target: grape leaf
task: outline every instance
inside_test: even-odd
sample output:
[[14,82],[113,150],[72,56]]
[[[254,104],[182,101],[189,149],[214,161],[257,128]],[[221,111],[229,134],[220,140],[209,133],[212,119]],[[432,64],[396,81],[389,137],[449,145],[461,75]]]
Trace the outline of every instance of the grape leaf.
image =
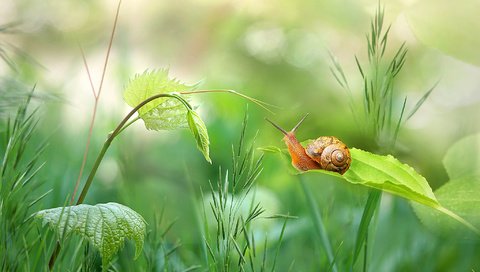
[[139,256],[143,247],[146,225],[145,221],[143,217],[128,207],[117,203],[107,203],[105,204],[98,204],[94,206],[83,204],[75,206],[61,207],[43,210],[36,213],[35,217],[42,220],[43,225],[47,224],[60,235],[68,235],[74,233],[79,234],[92,243],[94,247],[98,249],[102,258],[102,267],[105,272],[109,264],[113,257],[124,244],[125,239],[132,239],[135,243],[135,259]]
[[212,162],[209,156],[209,138],[207,129],[204,123],[198,114],[194,110],[190,109],[187,112],[187,118],[188,124],[192,133],[193,134],[197,144],[197,148],[202,152],[206,160],[210,163]]
[[[142,74],[137,74],[127,85],[123,94],[124,99],[128,105],[134,107],[151,96],[163,93],[172,93],[184,91],[192,89],[194,86],[186,85],[175,79],[168,78],[168,69],[162,69],[160,70],[146,71]],[[154,130],[171,130],[179,128],[185,128],[188,126],[186,118],[187,110],[182,102],[174,98],[158,98],[146,104],[138,110],[139,117],[142,118],[147,129]],[[182,96],[188,102],[189,96]]]

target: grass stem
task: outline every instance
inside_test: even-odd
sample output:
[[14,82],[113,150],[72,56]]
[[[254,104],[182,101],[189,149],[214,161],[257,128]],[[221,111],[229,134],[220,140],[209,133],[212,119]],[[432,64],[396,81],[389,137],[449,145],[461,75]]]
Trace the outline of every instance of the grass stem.
[[315,229],[320,238],[323,247],[327,255],[327,257],[332,268],[331,271],[335,272],[339,271],[336,265],[334,256],[331,244],[329,240],[327,232],[322,219],[321,215],[314,198],[304,179],[303,175],[297,175],[300,180],[301,185],[305,195],[307,199],[308,205],[310,209]]

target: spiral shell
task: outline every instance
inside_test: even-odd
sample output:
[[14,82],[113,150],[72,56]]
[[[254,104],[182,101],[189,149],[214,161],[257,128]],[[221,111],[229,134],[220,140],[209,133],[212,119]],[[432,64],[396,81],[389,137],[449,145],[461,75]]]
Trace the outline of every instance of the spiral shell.
[[307,146],[305,149],[306,154],[320,165],[320,168],[325,170],[337,172],[341,174],[345,173],[350,166],[351,162],[351,158],[349,150],[347,146],[337,138],[332,136],[323,136],[318,138]]

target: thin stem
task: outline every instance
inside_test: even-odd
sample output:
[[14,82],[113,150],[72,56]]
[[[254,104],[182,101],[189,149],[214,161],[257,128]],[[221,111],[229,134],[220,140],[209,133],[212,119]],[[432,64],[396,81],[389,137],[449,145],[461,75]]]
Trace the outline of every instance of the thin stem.
[[94,105],[93,112],[90,123],[88,132],[87,141],[83,156],[82,163],[80,169],[79,174],[77,178],[72,196],[70,201],[70,205],[74,203],[75,198],[81,178],[83,175],[83,171],[85,168],[86,163],[88,155],[88,153],[91,141],[91,137],[93,133],[93,129],[96,117],[98,101],[98,97],[96,95]]
[[102,75],[100,82],[99,88],[98,90],[97,97],[99,97],[101,93],[105,76],[108,62],[112,46],[113,42],[114,35],[115,33],[118,20],[121,3],[121,0],[119,0],[118,4],[114,21],[113,27],[109,41],[109,43],[105,59]]
[[97,100],[97,96],[93,82],[90,72],[87,60],[86,59],[85,54],[82,47],[79,44],[80,53],[81,51],[82,58],[86,71],[90,85],[93,96],[95,99],[96,100]]
[[91,88],[94,98],[94,103],[92,116],[90,121],[86,144],[83,156],[82,162],[77,179],[75,183],[74,190],[70,201],[70,205],[74,203],[76,194],[84,171],[87,159],[93,132],[93,129],[96,117],[97,109],[98,107],[99,97],[96,92],[92,80],[91,75],[89,71],[88,65],[83,50],[80,48],[85,68],[87,73]]
[[365,233],[364,250],[364,257],[363,268],[363,272],[367,272],[367,268],[368,254],[368,229],[366,235]]
[[222,89],[218,90],[204,90],[190,91],[178,92],[183,95],[191,94],[212,93],[228,93],[236,95],[248,100],[254,103],[264,109],[270,113],[274,114],[276,114],[267,107],[269,107],[280,108],[276,106],[257,99],[253,98],[238,92],[234,90],[227,90]]
[[142,118],[139,116],[137,116],[137,117],[133,119],[123,126],[121,130],[117,133],[120,134],[122,132],[131,125],[140,119]]
[[94,106],[88,132],[87,141],[85,148],[81,166],[80,169],[79,174],[75,183],[74,190],[70,201],[70,205],[74,203],[75,198],[83,173],[86,163],[90,146],[94,123],[95,123],[96,116],[99,100],[102,89],[107,67],[112,46],[118,20],[121,3],[121,0],[119,0],[114,21],[113,27],[109,41],[101,78],[99,85],[98,92],[95,91],[87,62],[83,51],[81,47],[80,48],[84,64],[89,80],[91,88],[94,98]]
[[[117,126],[115,130],[111,133],[109,135],[96,159],[96,160],[89,175],[80,195],[76,204],[77,205],[81,204],[84,200],[100,164],[105,154],[114,138],[122,132],[128,121],[138,110],[146,104],[154,100],[159,98],[166,97],[175,98],[179,100],[183,103],[187,103],[184,99],[179,96],[175,94],[157,94],[143,101],[130,111]],[[183,104],[188,108],[189,108],[188,102],[187,104]],[[130,125],[131,123],[127,124]]]

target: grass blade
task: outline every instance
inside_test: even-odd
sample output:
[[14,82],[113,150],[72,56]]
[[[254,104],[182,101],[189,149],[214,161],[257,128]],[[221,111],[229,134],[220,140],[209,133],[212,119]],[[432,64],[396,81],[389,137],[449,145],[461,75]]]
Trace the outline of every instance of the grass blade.
[[316,232],[317,232],[320,237],[321,242],[324,249],[327,255],[329,262],[332,267],[332,271],[337,272],[338,270],[335,261],[331,244],[328,237],[322,218],[310,189],[308,187],[302,175],[299,175],[300,182],[308,203],[312,217]]
[[354,264],[355,264],[364,243],[366,239],[370,223],[373,216],[377,208],[381,198],[381,191],[374,189],[370,191],[368,197],[357,233],[357,235],[351,267],[353,268]]
[[280,235],[278,240],[278,244],[274,257],[272,266],[272,270],[270,271],[274,272],[275,270],[276,263],[277,259],[280,249],[281,244],[282,242],[286,227],[287,223],[288,217],[285,217],[284,223],[282,227]]
[[409,120],[418,110],[423,104],[429,96],[434,89],[435,89],[439,82],[438,80],[425,94],[421,97],[415,105],[414,107],[406,119],[407,120]]

